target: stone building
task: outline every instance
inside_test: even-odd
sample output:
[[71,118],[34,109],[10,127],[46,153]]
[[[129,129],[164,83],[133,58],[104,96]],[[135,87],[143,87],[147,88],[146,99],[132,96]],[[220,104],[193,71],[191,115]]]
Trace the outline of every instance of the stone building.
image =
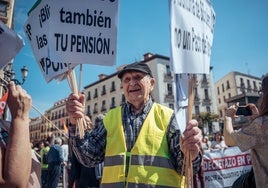
[[249,103],[253,103],[256,104],[259,97],[259,93],[258,92],[261,88],[261,78],[250,75],[237,72],[234,71],[229,73],[215,83],[216,92],[217,100],[218,113],[222,119],[224,117],[226,108],[231,105],[236,103],[239,102],[239,105],[245,105]]

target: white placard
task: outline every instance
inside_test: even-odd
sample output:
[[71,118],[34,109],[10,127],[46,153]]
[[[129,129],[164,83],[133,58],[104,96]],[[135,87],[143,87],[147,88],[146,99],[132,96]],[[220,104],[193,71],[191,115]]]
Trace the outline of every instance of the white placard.
[[49,8],[54,9],[50,13],[49,37],[51,42],[49,44],[49,52],[50,58],[60,62],[70,62],[76,64],[91,64],[112,66],[116,64],[117,44],[118,12],[119,6],[119,0],[107,0],[103,1],[89,0],[53,0],[53,6]]
[[30,11],[28,19],[24,25],[24,30],[31,47],[36,60],[44,77],[47,82],[49,82],[53,79],[59,75],[63,74],[69,70],[68,66],[73,67],[76,65],[69,65],[68,63],[61,61],[56,61],[49,56],[49,48],[48,44],[52,41],[49,40],[49,21],[51,18],[50,14],[52,1],[50,0],[43,0],[36,3],[40,4],[35,4],[33,9]]
[[209,74],[210,58],[213,39],[213,35],[215,22],[215,13],[209,1],[205,0],[194,0],[190,1],[174,0],[170,0],[170,15],[171,49],[171,60],[173,67],[174,73],[178,74],[185,73],[198,73]]

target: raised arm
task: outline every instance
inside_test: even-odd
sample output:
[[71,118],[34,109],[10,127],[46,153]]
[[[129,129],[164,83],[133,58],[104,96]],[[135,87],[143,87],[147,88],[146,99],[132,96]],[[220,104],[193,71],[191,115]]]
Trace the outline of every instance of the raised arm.
[[7,102],[12,118],[9,131],[8,140],[7,144],[6,149],[1,149],[1,156],[2,158],[0,162],[1,163],[0,182],[4,187],[26,187],[28,183],[30,175],[31,163],[31,151],[29,133],[29,113],[31,106],[32,102],[31,98],[26,91],[21,88],[21,86],[17,86],[13,81],[8,84],[8,97]]

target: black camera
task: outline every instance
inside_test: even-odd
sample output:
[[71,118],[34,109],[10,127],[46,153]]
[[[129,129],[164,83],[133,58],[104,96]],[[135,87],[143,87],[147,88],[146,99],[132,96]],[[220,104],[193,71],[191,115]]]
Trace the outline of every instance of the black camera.
[[237,115],[251,116],[252,115],[252,111],[249,106],[238,106],[238,108],[236,114]]

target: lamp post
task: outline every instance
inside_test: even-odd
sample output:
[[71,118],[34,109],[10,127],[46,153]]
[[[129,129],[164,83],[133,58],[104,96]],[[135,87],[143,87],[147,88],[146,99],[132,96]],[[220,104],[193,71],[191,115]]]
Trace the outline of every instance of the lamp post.
[[[2,82],[1,80],[0,92],[1,98],[3,94],[3,93],[6,89],[6,82],[13,81],[16,85],[20,85],[24,84],[25,81],[27,77],[28,73],[28,68],[25,66],[24,65],[21,69],[21,71],[22,81],[20,82],[19,80],[15,79],[15,73],[11,67],[9,70],[5,69],[1,70],[1,79],[5,80]],[[7,108],[4,108],[2,116],[2,119],[6,120],[8,112],[7,113]]]
[[15,79],[15,72],[13,70],[9,70],[5,71],[5,76],[7,76],[7,80],[14,81],[16,85],[23,85],[25,81],[27,76],[28,76],[28,68],[25,66],[24,65],[21,69],[22,82],[18,81],[20,80]]

